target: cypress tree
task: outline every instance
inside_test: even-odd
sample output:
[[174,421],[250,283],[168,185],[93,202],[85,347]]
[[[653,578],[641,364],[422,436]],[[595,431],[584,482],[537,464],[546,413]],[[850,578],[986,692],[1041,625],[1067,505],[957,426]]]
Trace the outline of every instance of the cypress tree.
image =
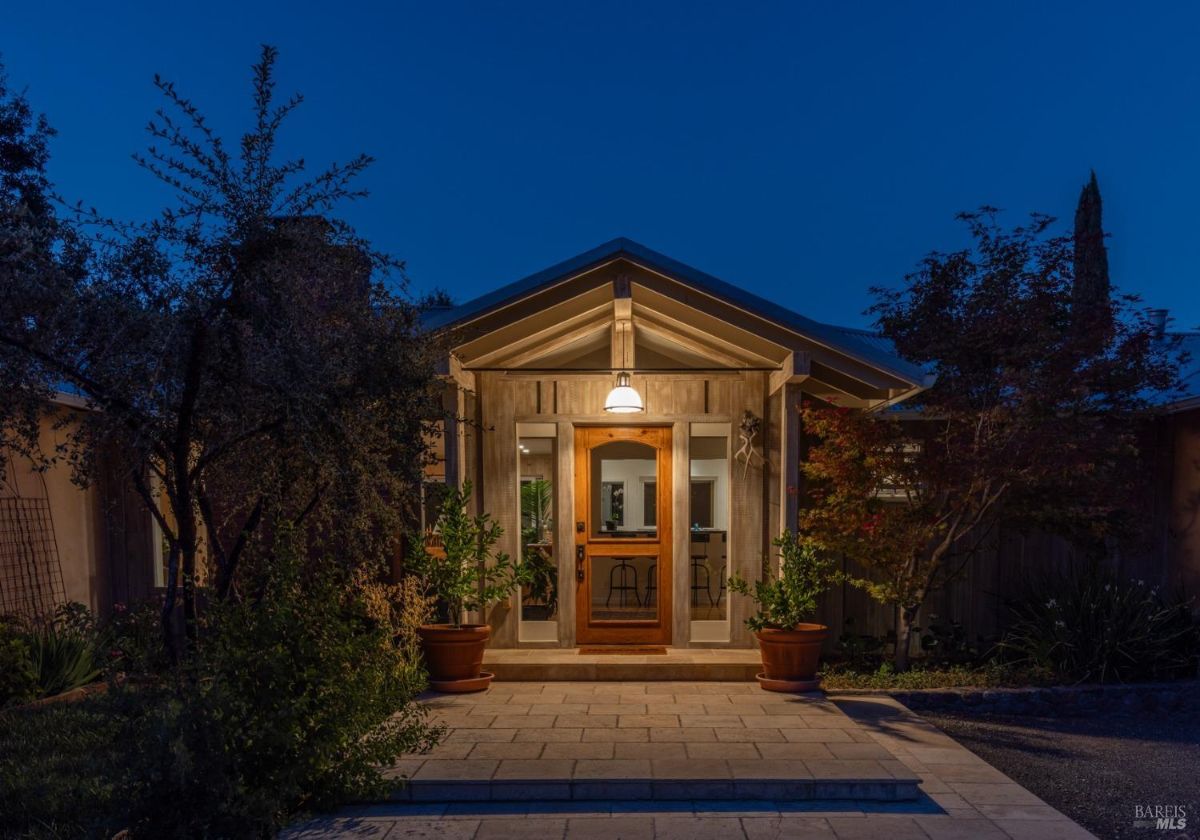
[[1082,189],[1075,213],[1073,266],[1074,272],[1072,295],[1072,325],[1080,335],[1090,334],[1098,337],[1111,323],[1110,281],[1102,220],[1102,201],[1094,169],[1089,181]]

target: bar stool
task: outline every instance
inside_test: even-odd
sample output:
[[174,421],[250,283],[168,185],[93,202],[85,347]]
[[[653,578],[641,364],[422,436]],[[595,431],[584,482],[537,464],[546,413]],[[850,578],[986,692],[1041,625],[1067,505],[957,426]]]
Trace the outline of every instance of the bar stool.
[[722,550],[721,559],[721,572],[716,605],[720,606],[723,597],[726,593],[728,576],[727,569],[727,532],[723,531],[721,534]]
[[642,606],[648,607],[653,605],[653,601],[656,596],[657,587],[656,576],[657,563],[650,565],[647,570],[647,579],[644,592],[644,598]]
[[[638,591],[637,570],[623,559],[610,570],[610,578],[608,598],[606,599],[605,606],[609,606],[614,592],[619,592],[619,607],[626,606],[626,593],[631,591],[637,606],[642,606],[641,596]],[[620,583],[615,586],[613,581],[618,572]],[[632,584],[628,584],[628,575],[632,575]]]
[[[690,555],[691,565],[691,597],[693,606],[699,606],[699,599],[696,592],[704,592],[711,606],[715,606],[711,591],[711,573],[707,566],[707,544],[709,540],[709,534],[692,532],[691,537],[693,547]],[[704,584],[700,583],[700,574],[704,575]]]

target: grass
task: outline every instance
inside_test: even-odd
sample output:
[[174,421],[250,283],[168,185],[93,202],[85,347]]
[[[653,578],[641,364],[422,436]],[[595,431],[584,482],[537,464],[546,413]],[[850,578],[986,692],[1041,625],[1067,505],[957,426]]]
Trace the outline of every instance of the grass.
[[122,721],[109,707],[109,700],[102,696],[71,703],[62,703],[38,708],[0,711],[0,801],[7,800],[8,806],[0,807],[0,836],[31,838],[72,838],[113,835],[112,826],[106,824],[117,796],[114,783],[115,745]]
[[886,690],[1016,687],[1025,687],[1047,685],[1053,682],[1049,675],[1041,671],[1010,666],[991,662],[978,665],[936,664],[917,662],[906,672],[896,672],[889,662],[874,666],[852,663],[826,663],[820,673],[823,689],[830,690],[863,689]]

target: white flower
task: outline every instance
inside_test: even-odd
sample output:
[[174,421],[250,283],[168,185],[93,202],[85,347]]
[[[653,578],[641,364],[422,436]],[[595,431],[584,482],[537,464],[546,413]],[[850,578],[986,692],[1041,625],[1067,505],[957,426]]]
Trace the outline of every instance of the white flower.
[[1057,606],[1057,602],[1055,598],[1051,598],[1051,599],[1047,601],[1046,606],[1048,608],[1053,608]]
[[1059,620],[1054,623],[1058,627],[1064,627],[1066,626],[1064,621],[1060,620]]
[[1111,590],[1111,585],[1107,584],[1106,583],[1105,589],[1106,592]]

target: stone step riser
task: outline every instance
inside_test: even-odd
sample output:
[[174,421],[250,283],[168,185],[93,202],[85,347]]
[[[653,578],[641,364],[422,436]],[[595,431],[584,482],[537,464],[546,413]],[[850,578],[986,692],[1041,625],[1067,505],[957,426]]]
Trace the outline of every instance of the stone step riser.
[[756,674],[763,670],[759,663],[683,664],[671,663],[668,668],[657,664],[627,663],[617,662],[600,664],[592,663],[550,664],[531,662],[507,662],[503,663],[485,663],[485,667],[494,674],[496,682],[543,682],[550,681],[595,682],[754,682]]
[[690,800],[723,801],[743,800],[766,801],[852,800],[886,802],[912,801],[919,797],[918,781],[897,780],[622,780],[560,781],[556,780],[454,781],[424,780],[411,782],[392,798],[401,801],[428,802],[479,802],[640,800],[667,801]]

